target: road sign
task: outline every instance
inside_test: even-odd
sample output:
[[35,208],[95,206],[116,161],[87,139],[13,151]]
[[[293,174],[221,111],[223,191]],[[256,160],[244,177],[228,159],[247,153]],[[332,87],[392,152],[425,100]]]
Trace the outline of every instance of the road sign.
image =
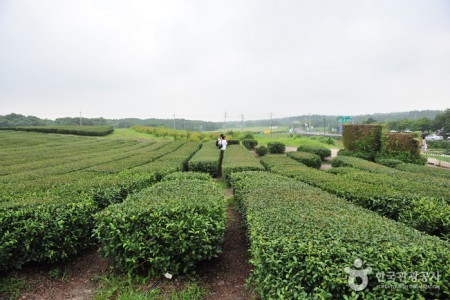
[[349,116],[338,116],[338,123],[346,123],[350,121],[351,119],[351,117]]

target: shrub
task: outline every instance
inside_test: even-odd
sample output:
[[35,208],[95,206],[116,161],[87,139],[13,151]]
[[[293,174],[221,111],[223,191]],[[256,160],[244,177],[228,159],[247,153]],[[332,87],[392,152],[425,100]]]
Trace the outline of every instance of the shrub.
[[48,191],[38,193],[32,191],[30,195],[24,195],[25,199],[0,203],[0,270],[5,270],[13,268],[19,268],[28,262],[53,263],[68,259],[92,244],[93,215],[101,208],[113,203],[120,203],[128,194],[151,184],[155,179],[152,174],[124,174],[116,176],[108,176],[94,179],[87,177],[77,182]]
[[249,139],[253,140],[254,139],[254,135],[250,132],[247,131],[247,132],[240,133],[239,138],[239,140],[243,141],[244,140]]
[[[379,276],[384,274],[406,272],[427,272],[431,270],[448,270],[448,262],[450,258],[450,248],[448,243],[419,232],[403,225],[386,219],[327,193],[285,177],[259,172],[244,172],[231,175],[234,193],[245,219],[250,243],[251,262],[253,266],[250,281],[263,299],[352,299],[356,297],[364,299],[432,299],[445,299],[450,291],[449,280],[434,280],[428,284],[437,285],[439,289],[405,289],[402,285],[418,285],[413,277],[407,276],[403,282]],[[370,267],[373,271],[368,275],[369,285],[365,290],[356,293],[348,287],[348,275],[343,271],[346,266],[351,268],[354,261],[359,258],[364,262],[365,267]],[[383,284],[392,285],[392,289],[377,286]]]
[[343,131],[342,138],[343,136],[344,149],[348,150],[355,153],[359,152],[367,154],[368,158],[373,161],[381,146],[381,137],[382,129],[381,125],[352,125],[348,124],[343,126]]
[[224,177],[228,180],[231,173],[245,171],[260,170],[264,170],[264,167],[260,164],[259,160],[255,158],[253,154],[244,147],[239,145],[234,145],[227,148],[225,152],[223,162],[222,169]]
[[3,127],[0,129],[7,130],[23,131],[32,132],[49,133],[64,134],[68,134],[88,136],[105,136],[112,133],[114,130],[112,126],[21,126],[17,127]]
[[212,178],[208,174],[196,172],[176,172],[166,176],[161,180],[164,181],[183,180],[184,180],[188,179],[193,180],[212,181]]
[[403,164],[403,161],[396,159],[378,158],[377,158],[376,162],[381,165],[389,167],[394,168],[400,164]]
[[342,149],[340,149],[337,155],[340,156],[345,156],[354,157],[370,161],[373,157],[369,154],[361,152],[353,152],[348,150]]
[[394,158],[408,163],[425,164],[427,159],[423,159],[420,154],[421,143],[421,139],[416,134],[398,133],[385,133],[382,135],[381,148],[380,152],[378,155],[379,157],[384,158]]
[[304,152],[288,152],[287,155],[289,157],[304,164],[309,167],[314,167],[312,168],[320,169],[321,165],[321,160],[320,156],[317,155],[312,153]]
[[286,148],[284,143],[278,142],[269,142],[268,145],[268,149],[269,153],[276,154],[282,154],[285,152],[285,148]]
[[240,141],[239,140],[231,139],[229,140],[227,140],[227,145],[239,145],[240,143]]
[[[67,137],[58,137],[46,135],[20,134],[20,140],[26,143],[34,142],[34,136],[38,136],[39,144],[37,154],[35,149],[31,150],[10,151],[7,155],[17,162],[20,156],[37,168],[29,170],[25,167],[22,171],[1,177],[0,185],[0,270],[19,268],[28,262],[55,263],[70,258],[92,244],[93,214],[111,204],[119,203],[130,194],[149,186],[168,173],[183,170],[186,162],[198,148],[199,143],[170,143],[176,146],[153,158],[151,162],[133,169],[111,174],[87,170],[92,166],[98,166],[106,162],[117,161],[118,165],[129,157],[139,157],[142,153],[142,149],[158,151],[157,143],[147,145],[130,141],[114,143],[77,137],[70,137],[76,142],[68,142]],[[82,149],[88,154],[82,159],[76,156],[77,146],[80,141]],[[40,162],[48,162],[48,158],[55,160],[47,167]],[[57,141],[49,146],[49,141]],[[116,155],[120,151],[124,155]]]
[[426,166],[422,166],[415,164],[410,164],[406,163],[404,164],[399,164],[395,166],[395,168],[402,171],[421,174],[425,174],[433,177],[442,178],[450,180],[450,170],[442,168],[431,168]]
[[17,269],[30,262],[41,262],[45,263],[61,261],[73,256],[83,249],[91,245],[92,216],[98,208],[91,199],[79,196],[73,198],[72,203],[64,199],[60,199],[56,196],[48,196],[45,200],[42,195],[41,201],[51,201],[51,203],[32,205],[17,205],[13,207],[0,208],[0,270]]
[[331,150],[325,147],[318,146],[304,145],[300,145],[297,149],[297,151],[304,152],[312,153],[317,155],[323,160],[327,157],[331,156]]
[[253,149],[258,145],[258,141],[257,140],[249,139],[245,139],[243,140],[242,141],[242,145],[244,145],[248,150],[252,150]]
[[[370,173],[357,170],[346,170],[343,174],[337,175],[309,168],[287,157],[281,157],[267,156],[261,159],[261,163],[272,172],[294,178],[317,187],[369,209],[394,220],[404,220],[402,214],[407,214],[414,208],[414,200],[422,197],[431,198],[445,198],[448,194],[448,187],[443,182],[443,186],[430,186],[427,182],[423,183],[418,180],[412,182],[405,172],[398,177],[394,174]],[[448,204],[440,208],[443,214],[450,214],[450,205]],[[450,237],[450,231],[439,232],[439,235],[447,238]],[[396,170],[379,165],[380,168],[396,171]],[[426,218],[419,222],[428,223]],[[410,226],[414,226],[414,223],[406,223]]]
[[267,154],[268,152],[268,151],[267,147],[266,147],[262,145],[256,148],[255,149],[256,154],[261,157]]
[[188,170],[195,172],[202,172],[210,174],[212,176],[217,176],[220,151],[215,145],[215,142],[211,141],[203,144],[201,149],[189,160],[188,165]]
[[101,243],[100,251],[103,256],[110,258],[114,267],[120,270],[130,273],[134,273],[145,270],[152,276],[160,276],[166,272],[173,274],[189,273],[199,261],[215,257],[221,252],[220,245],[223,240],[225,225],[225,203],[223,194],[213,182],[198,180],[186,179],[162,182],[150,188],[133,195],[121,204],[113,205],[96,215],[95,235]]

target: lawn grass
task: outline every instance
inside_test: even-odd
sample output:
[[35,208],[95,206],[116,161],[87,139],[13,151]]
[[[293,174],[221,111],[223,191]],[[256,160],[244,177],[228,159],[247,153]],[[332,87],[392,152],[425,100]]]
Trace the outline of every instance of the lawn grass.
[[436,159],[441,161],[450,162],[450,156],[446,156],[434,155],[425,155],[429,158],[431,158]]
[[171,282],[167,280],[156,281],[153,283],[145,278],[136,278],[132,279],[124,275],[111,274],[109,275],[101,275],[94,279],[99,283],[99,287],[95,290],[93,298],[95,300],[105,300],[109,299],[126,300],[152,299],[155,300],[170,300],[187,299],[198,300],[203,299],[208,293],[207,289],[196,281],[183,280],[183,282]]

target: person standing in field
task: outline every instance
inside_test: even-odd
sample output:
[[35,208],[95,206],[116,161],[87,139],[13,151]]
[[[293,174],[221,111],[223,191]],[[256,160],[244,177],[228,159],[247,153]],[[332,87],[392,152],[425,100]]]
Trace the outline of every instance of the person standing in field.
[[422,141],[422,145],[421,149],[422,153],[426,153],[427,151],[427,145],[425,137],[423,137]]
[[219,146],[220,152],[219,162],[218,169],[218,175],[219,177],[222,176],[222,164],[225,150],[226,150],[227,145],[227,141],[225,136],[223,135],[225,134],[221,134],[219,139],[217,143],[218,148]]

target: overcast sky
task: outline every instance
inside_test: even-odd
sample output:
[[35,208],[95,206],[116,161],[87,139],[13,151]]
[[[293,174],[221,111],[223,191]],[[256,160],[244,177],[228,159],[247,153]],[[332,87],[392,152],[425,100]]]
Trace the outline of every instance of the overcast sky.
[[103,117],[111,118],[132,117],[183,118],[222,121],[226,110],[230,121],[244,115],[245,120],[267,118],[271,112],[276,117],[306,114],[344,115],[429,109],[444,109],[450,106],[450,0],[325,1],[275,0],[178,1],[46,0],[0,0],[0,116],[13,112],[47,118],[70,116]]

